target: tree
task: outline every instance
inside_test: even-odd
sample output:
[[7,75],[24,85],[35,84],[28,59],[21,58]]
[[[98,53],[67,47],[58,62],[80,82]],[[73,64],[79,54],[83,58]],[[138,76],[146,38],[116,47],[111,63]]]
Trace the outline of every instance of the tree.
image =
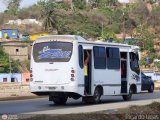
[[9,60],[9,55],[5,53],[2,47],[0,47],[0,57],[1,55],[0,60],[0,73],[9,73],[10,71],[10,62],[12,62],[11,65],[12,63],[11,70],[13,72],[19,72],[18,65],[19,67],[19,61],[17,60],[18,61],[11,60],[13,59]]
[[21,0],[6,0],[2,2],[7,6],[8,11],[7,9],[7,12],[12,15],[17,15],[18,10],[21,2],[23,1]]
[[56,17],[54,13],[55,13],[56,5],[56,3],[54,2],[43,0],[42,0],[38,2],[38,4],[41,10],[41,17],[43,20],[43,25],[46,31],[47,30],[49,32],[54,31],[52,30],[57,29],[56,22],[57,24],[56,20]]
[[145,25],[139,25],[133,32],[133,36],[134,38],[138,38],[138,42],[142,42],[143,44],[143,46],[141,46],[142,50],[146,50],[151,53],[152,52],[154,51],[154,42],[155,34],[153,32],[149,31]]

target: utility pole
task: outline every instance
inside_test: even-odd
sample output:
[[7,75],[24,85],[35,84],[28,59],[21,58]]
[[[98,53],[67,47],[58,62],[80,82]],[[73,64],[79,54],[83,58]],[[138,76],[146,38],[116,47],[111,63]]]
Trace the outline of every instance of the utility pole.
[[102,21],[102,26],[101,35],[103,38],[104,30],[103,23]]
[[125,7],[125,3],[123,3],[123,41],[124,41],[126,36],[125,31],[125,15],[124,11]]
[[129,3],[129,0],[118,0],[120,4],[121,2],[123,5],[123,40],[125,40],[125,35],[126,37],[125,30],[125,14],[124,10],[126,6],[127,3]]
[[12,73],[11,59],[9,54],[9,63],[10,69],[10,73]]

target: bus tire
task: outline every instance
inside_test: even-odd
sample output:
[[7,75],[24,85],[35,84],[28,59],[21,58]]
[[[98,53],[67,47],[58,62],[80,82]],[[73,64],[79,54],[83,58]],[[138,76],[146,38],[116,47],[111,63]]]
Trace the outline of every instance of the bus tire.
[[62,105],[66,104],[68,97],[66,96],[62,97],[53,97],[53,102],[57,105]]
[[100,102],[101,94],[102,96],[100,89],[98,88],[96,88],[94,92],[94,94],[93,99],[94,103],[99,103]]
[[129,93],[128,95],[124,95],[122,96],[124,101],[128,101],[131,100],[133,92],[132,88],[130,88]]
[[94,92],[94,96],[91,96],[83,97],[83,101],[86,103],[90,104],[94,104],[95,103],[96,104],[100,102],[100,98],[102,94],[102,93],[98,87],[97,87]]

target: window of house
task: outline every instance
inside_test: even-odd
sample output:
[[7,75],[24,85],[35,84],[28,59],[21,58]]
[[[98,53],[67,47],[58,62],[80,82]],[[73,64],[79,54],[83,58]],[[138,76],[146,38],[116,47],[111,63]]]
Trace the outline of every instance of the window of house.
[[16,35],[16,32],[14,31],[12,31],[12,35]]
[[94,57],[94,68],[97,69],[106,69],[106,54],[105,47],[95,46],[93,47]]
[[11,82],[15,82],[15,78],[11,78]]
[[29,78],[28,79],[27,77],[26,82],[29,82]]
[[19,52],[19,49],[16,49],[16,52]]
[[7,82],[7,78],[3,78],[3,82]]
[[120,55],[119,48],[108,47],[106,48],[107,60],[107,68],[110,69],[120,69]]

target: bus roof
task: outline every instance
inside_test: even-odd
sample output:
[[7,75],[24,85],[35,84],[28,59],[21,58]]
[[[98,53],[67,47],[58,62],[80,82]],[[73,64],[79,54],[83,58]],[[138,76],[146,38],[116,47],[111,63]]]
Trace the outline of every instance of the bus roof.
[[134,49],[140,49],[138,48],[140,47],[131,45],[119,43],[110,43],[99,41],[88,41],[83,38],[83,37],[76,35],[49,35],[47,36],[42,36],[38,38],[35,42],[36,43],[50,41],[54,41],[52,40],[59,41],[69,41],[67,42],[77,41],[78,43],[87,44],[91,44],[96,45],[94,44],[99,45],[104,45],[113,46],[126,47]]
[[55,40],[60,41],[58,40],[65,41],[73,41],[77,40],[79,42],[86,42],[86,40],[80,36],[76,35],[50,35],[46,36],[42,36],[38,38],[35,42],[42,42]]

